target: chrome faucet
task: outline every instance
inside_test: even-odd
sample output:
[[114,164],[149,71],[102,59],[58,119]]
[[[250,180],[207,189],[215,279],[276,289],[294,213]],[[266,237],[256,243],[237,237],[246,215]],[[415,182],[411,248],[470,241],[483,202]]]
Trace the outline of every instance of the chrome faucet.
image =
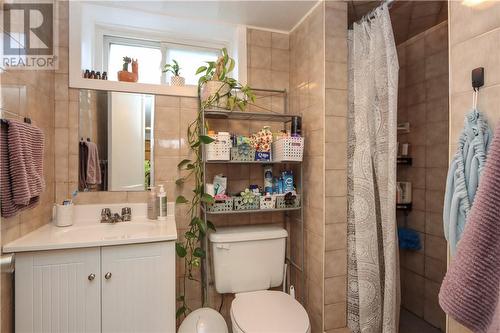
[[125,207],[123,208],[122,209],[122,216],[119,215],[121,214],[116,213],[112,214],[111,209],[107,208],[102,209],[101,212],[101,218],[100,223],[109,223],[113,224],[115,223],[122,222],[131,221],[132,214],[131,209],[130,207]]

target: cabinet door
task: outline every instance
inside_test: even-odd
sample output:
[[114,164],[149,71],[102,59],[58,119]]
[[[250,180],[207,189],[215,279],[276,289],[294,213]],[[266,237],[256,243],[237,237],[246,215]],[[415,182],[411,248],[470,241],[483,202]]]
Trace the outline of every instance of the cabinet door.
[[33,252],[16,254],[15,295],[15,327],[17,332],[100,332],[101,327],[100,284],[100,253],[99,248]]
[[102,272],[102,333],[117,332],[123,333],[128,332],[175,332],[175,257],[174,242],[161,242],[155,243],[106,247],[101,248]]

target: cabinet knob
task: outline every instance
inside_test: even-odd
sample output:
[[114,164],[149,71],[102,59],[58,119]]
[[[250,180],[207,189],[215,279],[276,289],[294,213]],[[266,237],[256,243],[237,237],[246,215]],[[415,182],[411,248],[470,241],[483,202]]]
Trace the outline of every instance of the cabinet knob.
[[105,275],[105,279],[109,280],[112,276],[112,273],[111,272],[107,272]]
[[93,281],[95,279],[95,275],[96,274],[92,273],[88,276],[88,279],[89,281]]

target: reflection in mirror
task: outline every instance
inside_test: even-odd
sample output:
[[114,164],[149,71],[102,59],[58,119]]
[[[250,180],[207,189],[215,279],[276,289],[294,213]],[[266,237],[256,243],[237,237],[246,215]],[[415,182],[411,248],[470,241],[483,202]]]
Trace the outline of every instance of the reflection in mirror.
[[87,90],[80,90],[79,103],[79,191],[143,191],[153,184],[153,147],[154,99],[153,95]]

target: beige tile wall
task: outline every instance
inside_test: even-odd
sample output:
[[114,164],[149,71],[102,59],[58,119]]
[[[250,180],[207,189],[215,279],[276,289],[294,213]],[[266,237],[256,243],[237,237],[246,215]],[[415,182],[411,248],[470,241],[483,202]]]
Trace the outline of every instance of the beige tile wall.
[[325,17],[325,187],[325,236],[324,313],[325,317],[324,328],[326,332],[338,332],[346,327],[346,299],[347,279],[346,275],[347,221],[347,182],[347,89],[347,3],[326,2]]
[[[449,124],[450,132],[449,153],[451,157],[456,150],[458,137],[463,126],[464,115],[470,110],[472,90],[471,83],[471,70],[477,67],[485,67],[485,86],[480,90],[478,102],[478,109],[485,114],[493,131],[500,123],[500,2],[492,1],[487,1],[472,7],[467,7],[461,2],[449,1],[449,18],[450,26],[449,30],[450,48],[450,103]],[[465,333],[470,331],[449,318],[448,333]]]
[[[8,219],[1,218],[1,235],[0,246],[1,246],[22,236],[50,221],[54,199],[55,167],[54,114],[55,104],[54,99],[56,86],[54,71],[34,70],[27,71],[9,70],[1,69],[0,74],[0,107],[3,118],[10,118],[21,120],[26,116],[31,118],[32,124],[42,129],[45,137],[44,158],[43,164],[44,170],[45,189],[41,197],[40,203],[34,208],[22,212],[16,216]],[[0,283],[1,305],[0,309],[1,315],[1,323],[0,328],[1,332],[13,332],[13,289],[12,281],[13,275],[2,273]],[[60,39],[56,46],[58,49],[67,47],[68,39],[60,32]],[[59,19],[64,18],[65,12],[64,6],[54,8],[59,14]],[[60,29],[64,28],[59,25]]]
[[[180,193],[188,198],[192,195],[192,181],[188,181],[182,188],[175,185],[175,181],[181,175],[177,169],[177,164],[182,160],[191,156],[187,142],[187,127],[196,118],[198,107],[197,98],[169,96],[155,96],[155,136],[154,141],[155,185],[165,184],[168,200],[174,200]],[[288,70],[289,55],[287,34],[249,29],[247,38],[249,57],[249,84],[255,88],[278,89],[288,89]],[[68,89],[67,74],[56,75],[62,91],[67,91],[55,113],[68,121],[56,123],[56,138],[63,143],[56,150],[57,159],[64,162],[56,165],[56,199],[61,201],[77,188],[78,152],[78,109],[79,89]],[[232,192],[238,192],[252,184],[263,184],[262,166],[239,166],[211,165],[207,171],[207,179],[212,179],[215,174],[223,173],[229,178],[228,189]],[[147,192],[87,192],[78,194],[76,202],[80,204],[94,203],[146,202]],[[216,226],[275,223],[283,225],[284,218],[283,214],[256,214],[251,216],[225,217],[211,219]],[[221,121],[209,122],[210,129],[227,131],[247,135],[260,129],[268,123]],[[285,112],[284,97],[261,93],[252,109],[259,111],[270,109],[276,112]],[[198,281],[189,281],[185,296],[193,310],[201,306],[201,287]],[[189,222],[186,207],[176,207],[176,219],[179,237],[187,230]],[[177,260],[177,279],[176,286],[178,293],[183,289],[183,278],[184,268],[182,260]],[[211,287],[209,293],[211,306],[217,307],[220,303],[220,295]],[[230,324],[229,312],[232,295],[227,295],[222,313]],[[282,129],[275,124],[270,124],[275,129]],[[199,270],[194,276],[200,278]]]
[[[305,245],[305,276],[306,280],[304,293],[305,299],[305,305],[311,322],[312,332],[323,332],[324,312],[324,286],[324,239],[325,235],[324,216],[324,171],[324,134],[325,130],[324,113],[324,5],[320,4],[290,35],[290,65],[293,69],[290,73],[290,107],[291,113],[301,115],[305,140],[304,177],[304,201]],[[292,232],[299,225],[292,225]]]
[[[438,303],[438,293],[446,268],[446,244],[443,233],[442,222],[442,211],[445,185],[448,166],[448,57],[447,22],[444,22],[398,45],[398,54],[400,61],[400,77],[398,111],[398,122],[410,121],[410,134],[398,135],[398,142],[410,144],[410,154],[413,158],[413,166],[398,166],[398,180],[411,181],[413,189],[413,210],[408,214],[407,227],[419,232],[423,246],[420,251],[400,250],[402,298],[402,306],[438,328],[445,329],[445,316]],[[398,224],[404,226],[404,215],[398,211]]]

